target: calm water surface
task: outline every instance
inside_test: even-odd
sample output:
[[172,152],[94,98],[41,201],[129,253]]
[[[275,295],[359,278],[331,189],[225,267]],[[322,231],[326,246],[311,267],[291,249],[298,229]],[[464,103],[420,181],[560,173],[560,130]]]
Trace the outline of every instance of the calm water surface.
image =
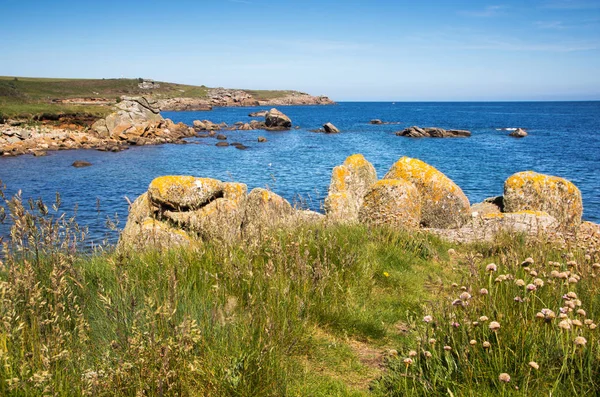
[[[502,194],[503,181],[514,172],[529,170],[565,177],[575,183],[583,191],[584,219],[600,222],[600,102],[515,103],[341,103],[336,106],[296,106],[279,108],[301,129],[285,132],[245,131],[226,131],[229,142],[241,142],[250,148],[244,151],[230,147],[217,149],[215,138],[189,139],[192,144],[141,147],[118,153],[108,153],[91,150],[52,152],[46,157],[23,156],[14,158],[0,158],[0,177],[10,195],[21,189],[23,196],[53,201],[56,191],[62,194],[63,209],[72,211],[76,204],[78,222],[89,227],[92,238],[99,240],[107,236],[114,242],[115,235],[107,232],[106,219],[117,215],[123,228],[127,213],[127,197],[132,200],[145,191],[154,177],[170,174],[193,175],[246,183],[250,188],[266,186],[291,201],[301,200],[313,209],[319,210],[326,195],[332,168],[353,153],[361,153],[374,164],[381,178],[400,156],[416,157],[438,168],[458,184],[473,203],[490,196]],[[214,122],[249,121],[248,113],[262,108],[222,108],[207,112],[163,112],[164,117],[190,124],[196,119],[209,119]],[[461,139],[412,139],[395,136],[394,132],[413,125],[472,130],[472,137]],[[328,121],[334,123],[342,132],[336,136],[309,132]],[[508,132],[498,129],[515,127],[526,128],[530,135],[522,140],[507,137]],[[76,160],[93,162],[93,167],[75,169],[69,165]],[[396,124],[370,125],[368,121],[376,118]],[[269,142],[257,144],[258,135],[266,136]]]

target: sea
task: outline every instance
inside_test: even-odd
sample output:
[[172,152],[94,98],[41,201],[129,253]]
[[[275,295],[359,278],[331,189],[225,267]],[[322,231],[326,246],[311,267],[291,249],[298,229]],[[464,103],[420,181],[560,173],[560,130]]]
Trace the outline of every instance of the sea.
[[[127,217],[128,203],[146,191],[152,179],[164,175],[190,175],[245,183],[249,188],[266,187],[296,204],[320,211],[327,193],[332,169],[350,155],[361,152],[375,167],[379,177],[383,177],[393,163],[403,156],[418,158],[436,167],[459,185],[472,203],[503,194],[503,182],[514,173],[527,170],[563,177],[575,183],[582,192],[585,220],[600,222],[600,102],[423,102],[344,102],[330,106],[279,106],[298,128],[283,132],[253,131],[224,131],[230,143],[239,142],[248,147],[245,151],[231,147],[216,147],[216,138],[192,138],[185,144],[134,147],[118,153],[85,150],[50,152],[44,157],[0,157],[0,179],[8,196],[21,192],[22,198],[41,198],[48,204],[54,203],[57,192],[61,198],[60,210],[75,218],[80,225],[89,228],[88,237],[92,243],[116,242],[118,234],[110,224],[123,229]],[[211,111],[162,112],[163,117],[191,125],[193,121],[207,119],[217,123],[249,122],[252,118],[247,114],[266,108],[241,107],[237,108],[216,108]],[[396,132],[412,125],[470,130],[473,136],[466,138],[409,138],[396,136]],[[338,135],[311,132],[330,121],[341,130]],[[521,140],[507,135],[514,128],[523,128],[530,134]],[[77,160],[89,161],[93,166],[76,169],[70,165]],[[379,119],[387,124],[371,125],[371,119]],[[0,225],[0,236],[7,233],[7,226]],[[266,136],[267,142],[257,143],[258,136]]]

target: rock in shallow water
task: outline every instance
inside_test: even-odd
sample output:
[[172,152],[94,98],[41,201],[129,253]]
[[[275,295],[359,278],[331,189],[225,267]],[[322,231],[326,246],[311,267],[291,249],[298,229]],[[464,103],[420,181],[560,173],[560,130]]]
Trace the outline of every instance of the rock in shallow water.
[[73,161],[72,166],[78,168],[87,167],[93,165],[89,162],[80,160],[78,160],[74,162]]

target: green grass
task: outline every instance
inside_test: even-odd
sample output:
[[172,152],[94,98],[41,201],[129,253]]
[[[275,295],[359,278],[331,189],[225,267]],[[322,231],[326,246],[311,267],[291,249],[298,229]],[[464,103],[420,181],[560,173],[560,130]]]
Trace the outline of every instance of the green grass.
[[[585,327],[565,334],[554,322],[547,324],[534,317],[543,306],[558,311],[566,291],[576,292],[590,320],[600,318],[599,270],[590,265],[599,258],[573,247],[573,267],[563,249],[511,235],[494,243],[454,247],[430,235],[359,226],[315,227],[276,231],[261,240],[235,244],[207,243],[199,247],[164,252],[79,254],[73,249],[83,234],[71,220],[60,217],[41,203],[23,203],[17,198],[0,207],[14,225],[11,236],[6,242],[0,281],[0,361],[0,395],[17,396],[57,395],[178,396],[364,396],[431,395],[504,395],[517,393],[515,387],[529,395],[595,395],[600,391],[598,332]],[[582,279],[569,285],[550,275],[549,261],[560,261],[559,271],[569,268]],[[546,285],[529,294],[514,281],[542,278]],[[451,305],[463,291],[464,285],[472,296],[465,307]],[[586,347],[573,348],[575,333],[587,337]],[[477,327],[470,323],[485,313],[491,319]],[[510,373],[512,382],[504,384],[497,380],[500,372]],[[500,273],[514,275],[514,280],[493,281]],[[529,270],[520,265],[527,256],[535,257]],[[528,370],[527,362],[534,360],[541,366],[539,371]],[[493,261],[499,270],[491,275],[484,267]],[[492,320],[502,323],[496,333],[487,327]],[[416,352],[410,365],[404,364],[412,349]],[[480,346],[484,340],[492,342],[489,351]],[[489,295],[478,295],[481,287],[489,288]],[[420,320],[427,314],[434,318],[429,324]],[[432,347],[427,341],[434,336],[439,342]],[[528,299],[521,303],[514,302],[515,295]],[[468,343],[472,338],[479,342],[475,348]],[[432,351],[432,358],[425,358],[425,351]]]

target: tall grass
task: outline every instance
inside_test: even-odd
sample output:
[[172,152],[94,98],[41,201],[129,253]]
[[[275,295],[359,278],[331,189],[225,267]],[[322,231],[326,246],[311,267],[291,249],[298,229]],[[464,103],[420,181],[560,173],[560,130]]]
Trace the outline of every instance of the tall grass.
[[[24,201],[19,196],[1,199],[0,218],[11,224],[10,234],[2,242],[0,277],[0,396],[197,396],[215,396],[504,395],[595,395],[600,391],[600,351],[597,325],[600,309],[598,250],[571,246],[566,250],[517,236],[506,236],[491,244],[453,247],[430,235],[359,226],[315,227],[274,231],[259,241],[250,240],[234,244],[206,243],[198,247],[164,252],[80,252],[86,234],[73,220],[60,215],[60,198],[49,208],[40,201]],[[372,363],[361,357],[360,348],[375,356]]]
[[[95,254],[77,251],[85,234],[72,220],[59,215],[58,204],[48,209],[43,202],[25,202],[19,197],[7,199],[2,207],[12,225],[10,237],[5,241],[0,288],[2,303],[0,310],[0,395],[28,396],[47,395],[137,396],[200,395],[268,396],[322,394],[333,387],[340,396],[359,392],[329,377],[313,376],[304,358],[320,354],[321,342],[312,335],[318,329],[334,338],[357,338],[365,341],[395,338],[394,327],[408,311],[419,311],[419,297],[427,296],[417,269],[445,252],[445,246],[433,237],[408,235],[386,230],[369,230],[361,227],[311,228],[274,232],[261,241],[246,241],[237,245],[205,244],[198,248],[163,252]],[[403,292],[411,292],[411,297],[405,299]]]

